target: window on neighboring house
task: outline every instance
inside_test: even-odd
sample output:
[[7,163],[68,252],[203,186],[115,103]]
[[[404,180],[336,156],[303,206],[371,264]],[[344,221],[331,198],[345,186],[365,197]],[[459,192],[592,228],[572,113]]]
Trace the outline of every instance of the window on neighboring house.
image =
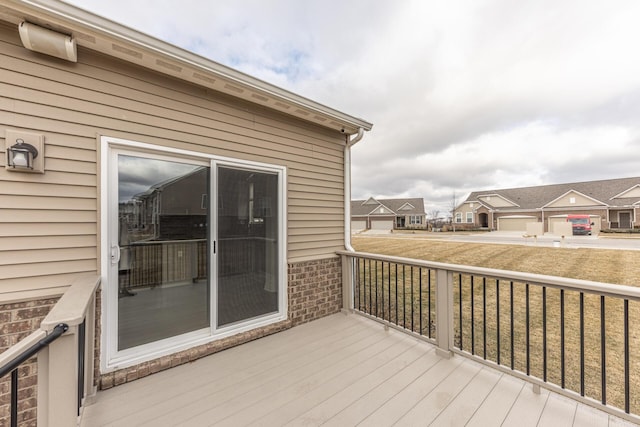
[[466,222],[469,223],[473,223],[473,213],[471,212],[467,212],[466,215]]
[[418,215],[411,215],[410,218],[410,224],[414,225],[423,223],[422,218],[422,216]]
[[458,223],[462,223],[462,214],[461,212],[457,212],[455,215],[455,222]]

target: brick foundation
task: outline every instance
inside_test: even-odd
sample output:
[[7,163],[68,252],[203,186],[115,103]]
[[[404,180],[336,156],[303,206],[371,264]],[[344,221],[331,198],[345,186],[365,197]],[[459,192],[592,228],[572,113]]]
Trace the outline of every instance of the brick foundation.
[[[341,262],[340,258],[326,259],[292,264],[288,264],[288,320],[239,334],[134,366],[101,375],[96,375],[98,388],[106,389],[132,381],[215,353],[262,337],[288,329],[296,325],[314,320],[340,311],[342,304],[342,279]],[[95,366],[99,367],[99,343],[96,343],[96,357]],[[100,296],[98,293],[98,307],[96,317],[99,318]],[[97,325],[96,336],[99,337],[99,325]]]
[[289,278],[288,282],[289,294],[289,316],[293,326],[311,321],[340,311],[342,307],[342,274],[340,257],[289,265]]
[[[41,322],[58,300],[58,298],[50,298],[48,299],[18,302],[0,305],[0,354],[39,328]],[[22,364],[18,369],[18,425],[23,426],[36,426],[37,418],[37,362],[35,357]],[[0,426],[10,425],[10,374],[0,380]]]

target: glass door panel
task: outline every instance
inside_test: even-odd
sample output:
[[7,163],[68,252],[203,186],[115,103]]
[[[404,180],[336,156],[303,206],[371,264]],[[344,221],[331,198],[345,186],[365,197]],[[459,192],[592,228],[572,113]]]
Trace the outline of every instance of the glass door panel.
[[210,327],[210,302],[208,232],[211,218],[208,211],[210,168],[197,165],[147,157],[118,154],[118,242],[120,258],[118,264],[118,330],[117,347],[118,351]]
[[278,174],[226,167],[218,167],[217,172],[218,199],[217,212],[218,247],[217,262],[217,326],[224,326],[268,314],[278,312],[279,289],[278,264],[279,231],[278,192]]

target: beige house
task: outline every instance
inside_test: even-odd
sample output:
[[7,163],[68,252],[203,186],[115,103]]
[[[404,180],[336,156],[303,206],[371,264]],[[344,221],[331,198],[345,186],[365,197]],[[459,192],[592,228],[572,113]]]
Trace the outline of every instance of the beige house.
[[370,229],[384,230],[403,229],[426,229],[427,225],[424,207],[424,200],[420,198],[376,199],[372,197],[366,200],[355,200],[351,202],[351,228],[353,232]]
[[95,386],[104,389],[340,310],[342,304],[341,263],[336,251],[348,248],[350,192],[350,149],[373,125],[67,4],[51,0],[20,1],[10,0],[0,3],[0,259],[0,353],[30,334],[72,283],[83,280],[97,283],[96,324],[87,324],[87,337],[96,336]]
[[472,226],[504,231],[526,231],[528,223],[541,223],[545,232],[552,231],[556,222],[566,222],[567,215],[574,214],[590,215],[595,232],[604,229],[632,229],[640,226],[640,177],[625,178],[519,188],[481,191],[473,191],[463,203],[456,208],[454,214],[454,221],[459,224],[468,224]]

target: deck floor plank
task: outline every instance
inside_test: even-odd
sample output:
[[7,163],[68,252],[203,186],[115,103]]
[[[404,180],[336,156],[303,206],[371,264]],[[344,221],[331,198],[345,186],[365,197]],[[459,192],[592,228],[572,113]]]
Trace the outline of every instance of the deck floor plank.
[[523,381],[505,374],[500,379],[494,388],[486,397],[482,404],[473,415],[468,422],[468,426],[489,427],[496,426],[501,426],[506,417],[525,384]]
[[436,354],[434,349],[430,349],[418,359],[404,368],[397,374],[386,380],[377,386],[359,396],[356,400],[342,410],[338,412],[325,422],[322,426],[332,427],[336,427],[356,425],[405,388],[413,381],[422,375],[437,363],[440,359]]
[[433,345],[398,331],[384,329],[380,324],[360,316],[340,313],[269,336],[108,390],[98,392],[94,403],[84,408],[81,427],[124,426],[245,426],[322,425],[327,426],[456,425],[479,426],[605,426],[628,427],[634,424],[543,389],[537,395],[526,382],[461,356],[444,359],[436,355]]
[[[364,358],[377,351],[379,343],[385,339],[365,329],[354,335],[349,335],[334,342],[336,347],[345,349],[342,353],[332,352],[333,346],[327,345],[321,347],[300,357],[290,357],[282,363],[253,376],[239,379],[234,376],[230,380],[223,383],[209,383],[197,388],[186,390],[170,402],[180,411],[170,408],[159,408],[141,416],[136,416],[134,420],[142,425],[155,425],[160,421],[172,423],[207,412],[215,412],[216,418],[224,414],[229,414],[248,406],[247,398],[259,399],[302,378],[313,375],[335,363],[341,357],[354,357],[360,354]],[[235,372],[241,373],[245,367],[241,365],[231,369]]]

